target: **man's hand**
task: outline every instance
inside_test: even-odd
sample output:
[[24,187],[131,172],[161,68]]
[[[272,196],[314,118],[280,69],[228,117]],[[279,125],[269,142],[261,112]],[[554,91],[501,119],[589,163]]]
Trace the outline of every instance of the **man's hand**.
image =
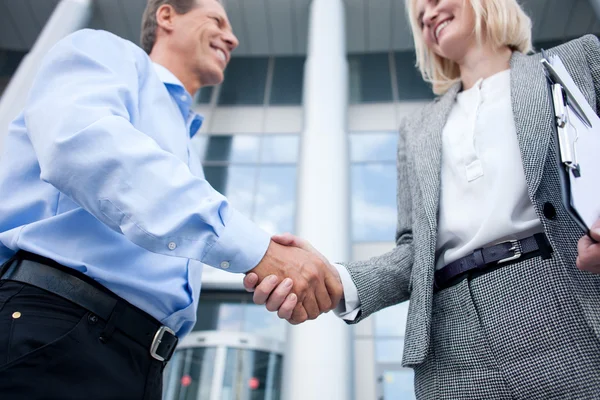
[[[270,311],[278,310],[278,315],[293,324],[316,318],[320,314],[336,308],[343,294],[343,290],[337,270],[331,266],[323,256],[315,254],[311,251],[312,246],[303,248],[295,245],[293,235],[274,236],[262,261],[254,269],[249,272],[244,280],[244,284],[247,290],[253,290],[258,285],[254,294],[254,303],[259,304],[265,304]],[[280,240],[283,244],[278,243],[276,239]],[[291,290],[292,294],[288,295]]]
[[[279,284],[279,279],[265,279],[258,284],[259,279],[257,275],[251,272],[244,278],[244,287],[250,292],[254,291],[254,302],[257,304],[266,304],[268,311],[277,311],[279,317],[295,325],[304,322],[308,319],[315,319],[310,317],[304,303],[298,300],[293,293],[289,294],[291,288],[294,283],[290,283],[285,280]],[[309,242],[289,234],[272,236],[272,240],[277,243],[286,246],[290,246],[298,248],[308,252],[318,257],[321,262],[326,266],[329,273],[335,277],[332,285],[336,287],[339,291],[339,296],[332,309],[336,307],[343,294],[343,289],[341,284],[341,280],[337,271],[322,254],[317,251]],[[326,309],[324,312],[331,311]]]
[[600,274],[600,219],[592,226],[590,234],[596,243],[587,235],[585,235],[578,241],[578,256],[576,261],[577,267],[581,270],[590,272]]

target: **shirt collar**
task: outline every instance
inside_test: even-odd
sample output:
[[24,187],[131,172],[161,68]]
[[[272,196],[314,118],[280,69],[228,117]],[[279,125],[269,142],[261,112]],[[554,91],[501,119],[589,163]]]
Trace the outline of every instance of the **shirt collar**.
[[190,125],[190,137],[193,137],[197,133],[201,126],[203,121],[203,117],[192,110],[191,105],[193,100],[191,95],[187,92],[182,83],[174,74],[165,67],[153,61],[154,68],[159,78],[165,85],[170,94],[177,104],[185,121],[192,119],[192,123]]
[[182,82],[170,71],[165,67],[155,62],[153,62],[154,69],[161,80],[165,85],[174,85],[179,87],[184,88]]
[[469,112],[472,112],[474,106],[490,99],[504,99],[510,96],[510,69],[507,69],[486,78],[481,78],[469,89],[458,93],[456,100],[460,106]]

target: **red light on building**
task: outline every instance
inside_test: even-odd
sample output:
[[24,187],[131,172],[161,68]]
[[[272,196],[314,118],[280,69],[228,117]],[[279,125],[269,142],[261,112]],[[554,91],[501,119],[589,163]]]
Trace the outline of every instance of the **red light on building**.
[[260,384],[259,379],[255,377],[251,377],[253,378],[250,378],[248,384],[251,390],[257,390]]
[[188,375],[183,375],[181,379],[181,384],[183,387],[187,387],[191,385],[192,381],[192,378]]

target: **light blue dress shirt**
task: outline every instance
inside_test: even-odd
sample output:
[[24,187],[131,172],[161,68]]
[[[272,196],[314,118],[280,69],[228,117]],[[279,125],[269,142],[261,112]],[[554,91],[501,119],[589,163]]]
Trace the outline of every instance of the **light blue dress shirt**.
[[213,189],[205,179],[198,156],[189,140],[200,128],[203,119],[191,110],[192,99],[178,79],[165,68],[153,63],[145,52],[133,44],[109,33],[85,29],[62,40],[50,50],[39,70],[23,111],[11,124],[0,161],[0,264],[20,249],[41,255],[83,272],[134,305],[149,313],[183,337],[195,324],[203,264],[237,273],[247,272],[260,262],[269,244],[269,235],[233,208],[225,197]]

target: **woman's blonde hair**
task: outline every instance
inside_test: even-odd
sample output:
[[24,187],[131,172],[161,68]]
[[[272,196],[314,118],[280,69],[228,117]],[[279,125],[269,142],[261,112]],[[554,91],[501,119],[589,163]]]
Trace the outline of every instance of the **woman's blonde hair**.
[[[488,42],[497,47],[508,46],[514,51],[529,53],[532,49],[531,31],[532,27],[531,19],[525,13],[516,0],[462,0],[472,6],[475,16],[474,34],[478,43]],[[458,64],[448,59],[443,58],[437,55],[426,46],[418,20],[416,5],[417,0],[406,0],[406,6],[414,40],[417,62],[417,66],[421,72],[424,80],[431,83],[435,94],[443,94],[455,83],[461,79]]]

